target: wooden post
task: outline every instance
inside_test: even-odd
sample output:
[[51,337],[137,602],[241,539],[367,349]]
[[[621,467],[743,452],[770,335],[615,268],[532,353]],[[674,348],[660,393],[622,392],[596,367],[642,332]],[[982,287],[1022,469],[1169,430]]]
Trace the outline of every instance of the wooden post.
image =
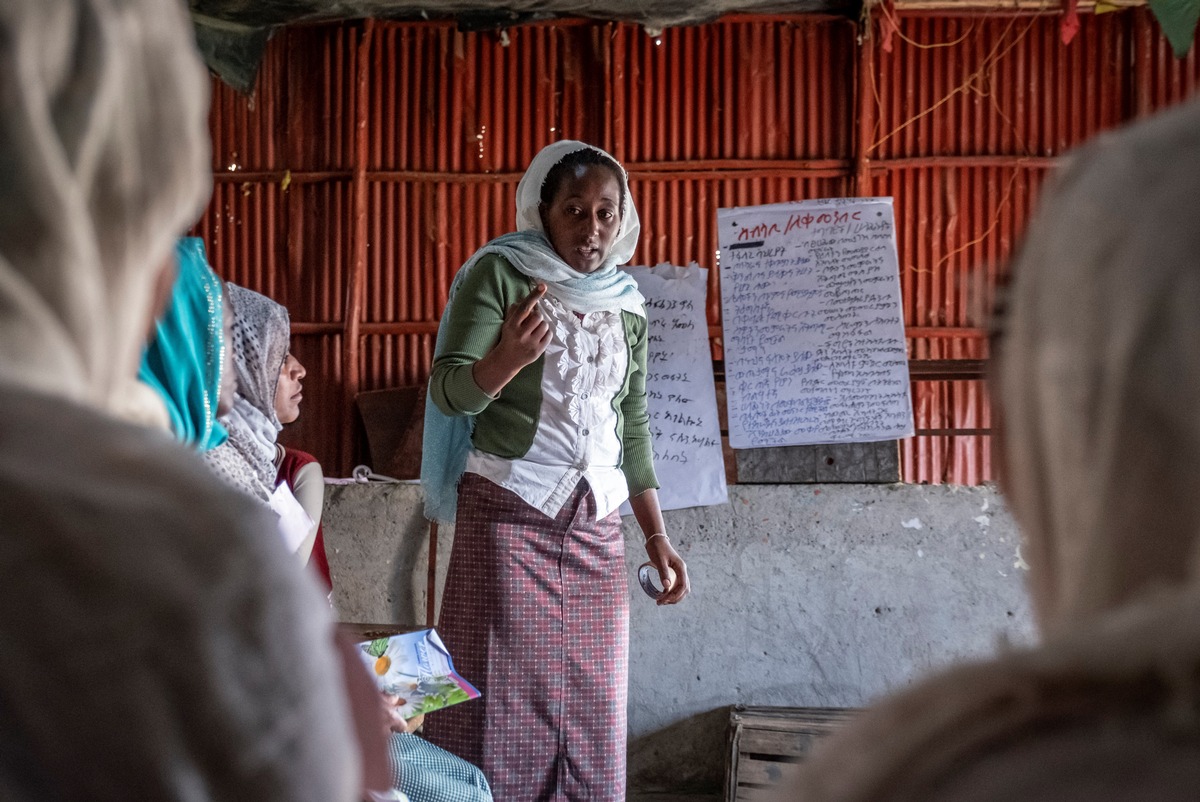
[[875,45],[870,5],[864,8],[859,30],[859,50],[857,64],[856,111],[857,130],[854,175],[854,194],[859,197],[872,196],[868,150],[875,133],[877,111],[872,88],[875,68]]
[[436,614],[437,547],[439,527],[437,521],[430,521],[429,528],[427,587],[426,620],[427,626],[431,627],[435,626]]
[[354,402],[361,385],[360,345],[367,267],[367,177],[368,145],[369,59],[375,26],[374,19],[367,19],[357,48],[356,65],[354,153],[352,181],[353,211],[352,247],[352,267],[348,282],[346,304],[343,323],[342,366],[344,394],[344,432],[341,453],[343,466],[351,466],[354,449]]

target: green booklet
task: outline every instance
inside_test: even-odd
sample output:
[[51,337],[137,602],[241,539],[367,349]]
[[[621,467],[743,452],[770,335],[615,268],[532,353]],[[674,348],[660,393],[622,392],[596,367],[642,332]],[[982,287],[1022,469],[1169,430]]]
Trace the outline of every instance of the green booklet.
[[426,629],[372,640],[360,644],[361,656],[382,692],[401,697],[397,708],[405,719],[480,697],[479,691],[455,672],[449,652],[434,629]]

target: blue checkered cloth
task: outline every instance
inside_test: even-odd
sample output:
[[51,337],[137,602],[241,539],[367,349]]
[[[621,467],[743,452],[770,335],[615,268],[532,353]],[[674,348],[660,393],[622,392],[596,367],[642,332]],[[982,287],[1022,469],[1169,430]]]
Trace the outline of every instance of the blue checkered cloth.
[[464,760],[416,735],[405,733],[392,733],[389,746],[393,775],[393,786],[407,795],[412,802],[492,802],[493,798],[489,784],[481,770]]

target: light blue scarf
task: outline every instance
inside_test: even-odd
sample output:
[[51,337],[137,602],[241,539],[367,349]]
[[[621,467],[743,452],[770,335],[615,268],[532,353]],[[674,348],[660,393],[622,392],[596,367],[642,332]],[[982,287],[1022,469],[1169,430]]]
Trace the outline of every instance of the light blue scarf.
[[[439,327],[434,356],[435,360],[442,354],[452,301],[464,278],[485,254],[501,255],[521,273],[547,285],[547,292],[557,298],[566,308],[583,313],[608,310],[623,310],[645,317],[644,300],[633,277],[617,268],[617,256],[611,255],[602,267],[590,274],[581,274],[565,263],[540,231],[523,231],[505,235],[493,240],[474,254],[458,272],[450,289],[446,312]],[[465,468],[475,420],[473,416],[446,416],[427,396],[424,427],[421,481],[425,495],[425,514],[431,520],[454,522],[457,502],[457,484]]]
[[224,312],[221,281],[207,263],[203,240],[189,237],[180,239],[176,246],[178,273],[173,289],[170,306],[156,325],[153,338],[146,348],[138,378],[153,388],[162,398],[170,417],[172,430],[178,439],[206,452],[226,441],[227,432],[216,419],[224,356]]

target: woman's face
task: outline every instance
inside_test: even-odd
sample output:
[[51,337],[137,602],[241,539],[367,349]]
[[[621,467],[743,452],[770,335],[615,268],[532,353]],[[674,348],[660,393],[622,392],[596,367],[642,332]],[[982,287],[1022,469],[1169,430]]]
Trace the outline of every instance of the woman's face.
[[306,374],[306,370],[296,357],[289,353],[285,360],[278,377],[274,401],[274,409],[281,424],[289,424],[298,419],[300,412],[300,404],[302,400],[302,380]]
[[234,312],[227,291],[222,291],[223,305],[223,326],[224,350],[217,410],[217,417],[225,416],[233,409],[237,385],[233,348],[233,330]]
[[590,273],[601,267],[615,243],[621,225],[621,192],[618,180],[611,170],[599,165],[585,165],[565,177],[551,203],[541,207],[541,216],[546,235],[557,253],[570,267],[581,273]]

